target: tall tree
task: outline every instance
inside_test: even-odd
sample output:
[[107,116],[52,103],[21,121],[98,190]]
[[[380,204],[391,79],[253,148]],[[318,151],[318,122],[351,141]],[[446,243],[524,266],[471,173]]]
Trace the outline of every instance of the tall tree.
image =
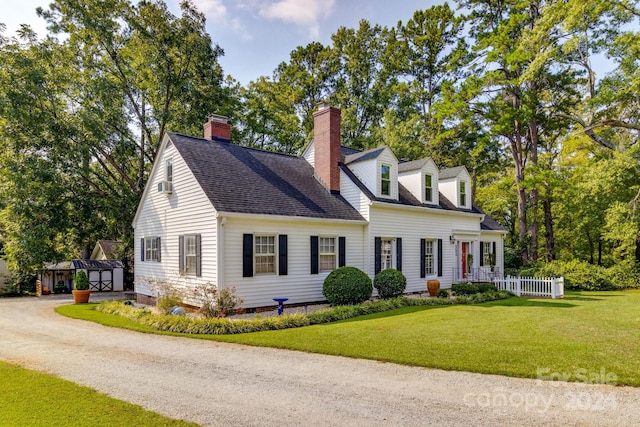
[[[168,130],[199,134],[208,112],[229,113],[229,91],[223,87],[221,68],[216,60],[223,53],[211,40],[205,29],[205,19],[190,2],[182,2],[180,18],[172,15],[163,1],[143,1],[133,4],[124,0],[96,1],[59,0],[38,13],[48,21],[51,35],[41,43],[26,27],[21,35],[24,42],[5,43],[1,53],[9,59],[0,65],[0,82],[10,103],[2,115],[5,119],[0,125],[0,143],[5,151],[34,165],[50,164],[57,169],[59,176],[55,183],[64,183],[64,200],[68,201],[57,213],[67,220],[51,226],[66,237],[55,258],[90,247],[98,237],[124,240],[132,248],[131,220],[163,133]],[[16,234],[8,244],[26,247],[39,240],[52,241],[45,236],[34,232],[31,243],[19,240],[24,236]],[[8,167],[2,179],[18,183],[19,169]],[[14,215],[2,215],[5,230],[18,229]],[[37,269],[46,258],[38,257],[26,262],[24,269]],[[41,194],[54,207],[61,193]],[[6,206],[15,206],[19,201],[13,198]]]

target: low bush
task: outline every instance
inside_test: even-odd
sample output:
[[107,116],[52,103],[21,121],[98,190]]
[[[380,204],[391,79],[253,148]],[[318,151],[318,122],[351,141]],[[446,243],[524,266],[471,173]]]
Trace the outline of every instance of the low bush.
[[492,292],[493,292],[497,291],[497,287],[494,284],[490,283],[479,283],[477,286],[479,293]]
[[450,296],[450,289],[439,289],[437,293],[437,297],[440,298],[449,298]]
[[332,305],[346,305],[359,304],[365,301],[371,297],[373,291],[372,282],[367,274],[355,267],[345,266],[332,271],[325,279],[323,285],[323,294],[327,300]]
[[78,290],[88,290],[90,286],[89,278],[88,277],[84,270],[80,270],[76,273],[75,280],[75,289]]
[[383,312],[404,307],[417,306],[436,306],[460,304],[472,304],[510,298],[511,294],[501,291],[475,295],[471,297],[461,296],[454,298],[430,298],[426,299],[401,297],[356,305],[343,305],[307,314],[284,314],[280,316],[266,317],[257,317],[250,319],[211,318],[197,318],[185,316],[173,316],[162,314],[155,314],[147,309],[139,309],[129,305],[125,305],[123,301],[109,301],[98,304],[96,310],[109,314],[117,315],[161,331],[192,334],[209,334],[214,335],[246,333],[291,328],[332,322],[375,313]]
[[374,288],[378,291],[378,295],[383,299],[395,298],[403,294],[406,288],[406,277],[398,270],[389,268],[381,271],[374,276],[373,284]]
[[464,296],[471,295],[479,293],[478,287],[470,283],[458,283],[452,285],[452,290],[456,296]]
[[176,306],[180,306],[182,303],[182,299],[179,295],[175,294],[168,294],[162,296],[158,298],[156,305],[157,309],[164,314],[168,314],[171,309]]

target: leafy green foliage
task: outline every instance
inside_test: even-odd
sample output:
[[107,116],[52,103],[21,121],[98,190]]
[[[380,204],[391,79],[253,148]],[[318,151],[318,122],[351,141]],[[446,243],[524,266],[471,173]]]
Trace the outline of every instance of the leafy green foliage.
[[88,290],[90,285],[89,279],[87,275],[84,270],[80,270],[76,273],[74,286],[76,290]]
[[371,297],[373,291],[372,282],[367,274],[357,268],[349,266],[345,266],[332,271],[325,279],[323,285],[323,294],[329,303],[333,305],[340,305],[359,304],[365,301]]
[[438,298],[449,298],[451,294],[451,290],[449,289],[444,289],[442,288],[438,290],[437,295]]
[[540,264],[524,271],[525,274],[543,277],[565,277],[565,289],[586,290],[636,289],[640,288],[640,268],[634,261],[628,260],[608,268],[588,263],[584,261],[574,260],[568,262],[558,261],[550,263]]
[[383,299],[394,298],[403,294],[406,287],[406,278],[403,273],[395,269],[385,269],[376,274],[373,281],[374,288],[378,291],[378,295]]
[[466,296],[476,294],[480,292],[479,287],[470,283],[458,283],[452,285],[451,289],[456,296]]
[[182,305],[182,297],[176,294],[166,294],[161,296],[157,299],[156,306],[159,311],[164,314],[168,314],[173,307]]
[[[248,319],[218,318],[198,318],[155,314],[146,309],[138,309],[118,301],[110,301],[101,303],[94,308],[99,312],[121,316],[132,321],[152,328],[156,330],[177,333],[215,335],[234,334],[294,328],[316,324],[328,323],[364,315],[392,310],[404,307],[435,306],[461,304],[473,304],[507,298],[509,294],[505,292],[495,292],[481,295],[475,295],[474,298],[460,297],[453,299],[444,299],[432,298],[426,299],[401,297],[356,305],[342,305],[306,314],[284,314],[279,316],[259,317]],[[57,310],[67,315],[74,315],[81,317],[87,314],[87,310],[70,308],[73,306],[65,306]]]

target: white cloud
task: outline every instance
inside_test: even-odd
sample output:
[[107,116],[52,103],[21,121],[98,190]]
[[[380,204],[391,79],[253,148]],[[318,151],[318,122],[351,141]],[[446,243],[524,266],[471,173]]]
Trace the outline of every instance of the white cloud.
[[269,19],[275,19],[295,24],[307,28],[311,37],[316,38],[319,36],[319,20],[328,16],[332,13],[335,2],[335,0],[278,0],[268,4],[262,4],[260,7],[260,15]]
[[228,13],[226,6],[223,4],[222,0],[193,0],[194,4],[196,5],[197,9],[206,15],[208,19],[210,19],[215,22],[225,21],[227,17]]

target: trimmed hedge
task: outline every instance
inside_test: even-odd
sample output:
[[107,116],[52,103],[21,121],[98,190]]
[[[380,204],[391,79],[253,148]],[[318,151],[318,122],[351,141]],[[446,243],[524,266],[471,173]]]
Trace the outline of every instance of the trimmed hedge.
[[378,292],[379,298],[386,299],[397,297],[403,294],[406,288],[406,277],[398,270],[389,268],[381,271],[374,276],[373,285]]
[[458,296],[462,295],[466,296],[476,294],[480,292],[478,287],[470,283],[458,283],[452,285],[451,289],[454,293],[454,294]]
[[291,328],[327,323],[411,306],[436,306],[462,304],[474,304],[508,298],[512,296],[509,292],[500,291],[453,298],[430,298],[426,299],[402,297],[356,305],[339,306],[306,314],[284,314],[280,316],[266,317],[257,317],[249,319],[211,318],[196,318],[185,316],[174,316],[154,313],[148,309],[139,309],[129,305],[125,305],[122,301],[111,301],[103,302],[96,306],[96,310],[107,314],[118,315],[128,319],[162,331],[191,334],[204,334],[215,335],[244,333]]
[[371,280],[367,274],[357,268],[349,266],[345,266],[332,271],[325,279],[323,285],[323,294],[327,300],[332,305],[338,305],[359,304],[369,299],[372,295],[373,289]]

